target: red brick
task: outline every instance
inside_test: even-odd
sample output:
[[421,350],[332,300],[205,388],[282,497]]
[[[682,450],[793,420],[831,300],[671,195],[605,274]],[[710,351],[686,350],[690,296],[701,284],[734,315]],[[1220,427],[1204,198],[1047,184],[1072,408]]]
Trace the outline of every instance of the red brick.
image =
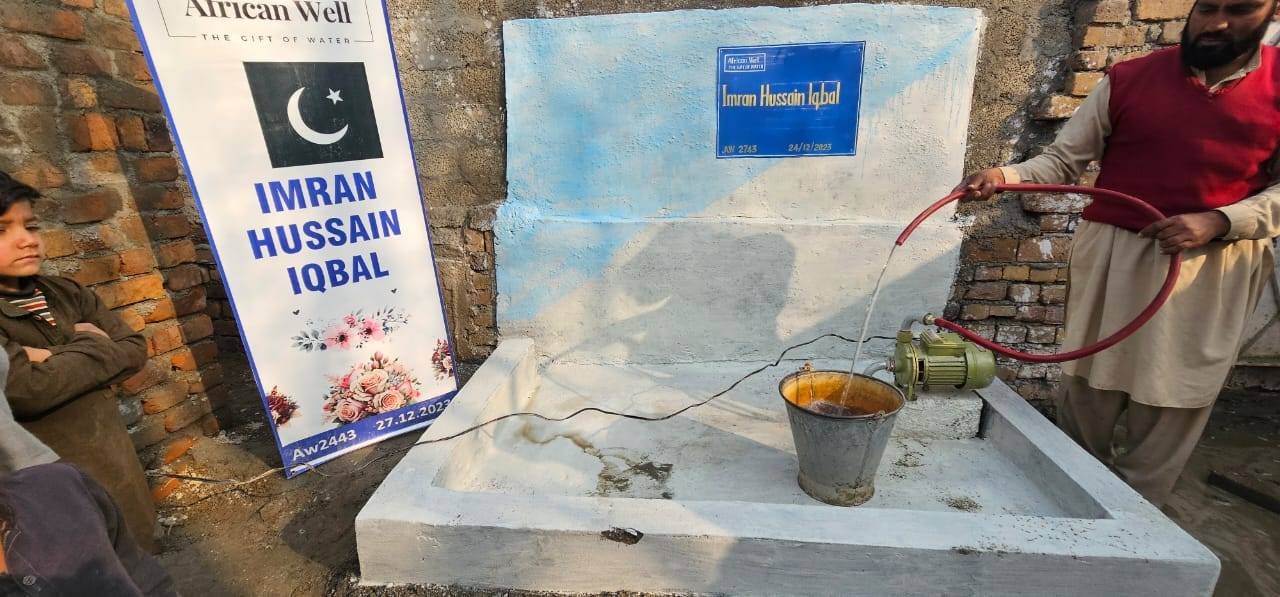
[[[192,392],[204,392],[210,389],[222,385],[224,378],[223,369],[219,363],[211,363],[211,364],[199,370],[196,381],[192,382]],[[215,345],[212,341],[205,343],[211,345]]]
[[15,75],[0,78],[0,101],[6,104],[18,106],[52,106],[57,104],[57,94],[52,84],[36,77]]
[[89,46],[63,44],[57,46],[53,52],[53,61],[58,70],[66,74],[74,74],[96,76],[110,76],[114,74],[114,66],[109,53],[102,49]]
[[1040,295],[1040,287],[1036,285],[1026,284],[1014,284],[1009,286],[1009,299],[1018,303],[1027,303],[1038,302]]
[[181,321],[181,327],[184,338],[188,343],[193,342],[207,338],[213,335],[214,331],[212,320],[206,314],[200,314],[185,319]]
[[84,38],[85,32],[84,19],[75,11],[56,9],[24,2],[15,2],[10,0],[0,5],[0,25],[14,31],[37,34],[65,39],[78,40]]
[[132,278],[122,281],[98,286],[95,290],[106,305],[111,308],[134,304],[149,299],[157,299],[165,297],[162,277],[158,274],[150,274]]
[[1016,316],[1016,307],[1012,305],[992,305],[990,309],[990,313],[992,317],[996,317],[1011,318]]
[[184,290],[200,285],[207,281],[207,276],[205,270],[199,266],[194,264],[187,264],[173,268],[165,272],[166,282],[166,286],[171,290],[177,291]]
[[984,320],[990,317],[990,306],[983,304],[967,304],[963,306],[961,313],[961,318],[965,320]]
[[1135,17],[1141,20],[1181,19],[1187,17],[1195,0],[1135,0]]
[[130,22],[95,15],[90,18],[90,26],[88,30],[93,42],[100,46],[113,49],[122,50],[141,51],[141,46],[133,30]]
[[70,278],[83,285],[94,285],[119,278],[120,259],[115,255],[85,259],[80,259],[78,269],[70,274]]
[[63,92],[66,102],[77,108],[91,108],[97,105],[97,101],[96,92],[91,82],[85,79],[79,78],[67,78],[64,83]]
[[121,252],[119,256],[121,261],[120,272],[126,276],[131,276],[146,273],[151,271],[156,267],[155,259],[151,251],[146,248],[136,248]]
[[176,318],[176,311],[171,300],[166,297],[158,300],[155,303],[138,306],[138,311],[144,318],[147,323],[157,323],[171,320]]
[[1040,298],[1041,302],[1048,304],[1061,304],[1066,302],[1067,288],[1065,285],[1056,285],[1052,286],[1047,286],[1043,287]]
[[189,347],[183,347],[171,353],[170,360],[172,369],[183,371],[194,371],[199,368]]
[[184,264],[195,262],[195,247],[193,242],[188,239],[184,239],[175,242],[158,245],[155,250],[156,258],[161,268],[169,268]]
[[1048,267],[1050,268],[1033,268],[1030,273],[1029,281],[1040,283],[1053,282],[1057,280],[1059,273],[1057,268]]
[[43,157],[39,156],[32,156],[20,167],[11,173],[14,178],[39,190],[63,187],[67,182],[67,177],[64,171]]
[[1164,23],[1159,41],[1159,43],[1168,45],[1180,43],[1185,26],[1185,21],[1173,21]]
[[967,259],[972,262],[988,263],[1015,260],[1018,246],[1018,239],[998,238],[996,239],[979,239],[971,240],[966,247]]
[[189,437],[175,439],[163,449],[163,453],[161,456],[161,463],[166,465],[172,463],[188,453],[188,452],[195,443],[195,439]]
[[1059,324],[1064,323],[1065,317],[1065,308],[1061,306],[1050,306],[1045,309],[1045,321],[1048,323],[1055,323]]
[[151,112],[159,112],[161,108],[159,96],[151,85],[144,83],[138,84],[116,79],[104,79],[99,82],[98,94],[101,102],[105,105],[110,107]]
[[1002,324],[997,326],[996,341],[1003,344],[1016,344],[1025,342],[1027,335],[1027,327],[1019,325],[1006,325]]
[[125,51],[118,51],[115,59],[117,71],[122,77],[127,77],[137,81],[152,81],[152,76],[145,58],[141,54]]
[[45,60],[28,46],[21,38],[13,35],[0,35],[0,66],[34,69],[44,69],[47,65]]
[[211,413],[202,417],[199,422],[203,434],[207,437],[217,436],[221,428],[218,420],[216,416]]
[[64,222],[70,224],[78,224],[102,221],[114,215],[121,208],[121,200],[117,192],[108,188],[102,188],[92,192],[65,200],[61,207],[61,217]]
[[167,353],[183,345],[183,341],[180,327],[175,324],[170,326],[149,328],[148,344],[153,355],[159,355]]
[[973,279],[977,281],[990,281],[1002,279],[1002,268],[998,266],[980,266],[976,268]]
[[1042,232],[1069,232],[1071,229],[1072,217],[1068,214],[1047,214],[1040,217],[1040,228]]
[[1113,66],[1118,63],[1143,57],[1148,55],[1153,51],[1150,49],[1142,49],[1142,50],[1118,52],[1113,52],[1110,63]]
[[176,160],[170,156],[140,158],[133,162],[139,182],[166,182],[175,180],[179,176],[179,172]]
[[186,399],[188,392],[187,384],[183,382],[172,381],[148,390],[142,400],[143,409],[145,414],[155,414],[171,408]]
[[1102,70],[1108,66],[1109,53],[1104,49],[1096,50],[1083,50],[1076,52],[1073,56],[1071,64],[1071,68],[1081,71],[1098,71]]
[[[213,341],[207,341],[199,342],[189,345],[198,365],[202,367],[208,366],[216,364],[218,352],[217,344]],[[206,384],[210,387],[216,384]]]
[[119,117],[116,122],[117,130],[122,148],[137,151],[145,151],[147,147],[146,131],[142,120],[139,116],[125,114]]
[[172,151],[174,148],[167,124],[164,118],[147,118],[146,123],[148,142],[148,146],[151,151],[162,152]]
[[998,281],[993,282],[980,282],[973,285],[965,295],[967,299],[990,300],[999,300],[1004,298],[1008,289],[1008,282]]
[[67,129],[71,138],[71,146],[74,151],[97,151],[112,150],[118,148],[119,142],[114,121],[110,117],[100,113],[86,113],[88,114],[70,116],[67,120]]
[[1120,46],[1124,38],[1124,33],[1121,27],[1101,26],[1089,26],[1084,30],[1084,34],[1080,44],[1081,48],[1108,47]]
[[1039,120],[1065,120],[1071,117],[1081,105],[1083,100],[1081,98],[1061,95],[1047,97],[1035,113],[1034,117]]
[[1021,321],[1029,321],[1046,322],[1046,308],[1042,306],[1020,306],[1018,309],[1016,318]]
[[124,0],[103,0],[102,8],[108,14],[125,19],[130,19],[131,17],[127,4]]
[[156,385],[167,378],[167,369],[161,366],[156,359],[150,359],[139,372],[122,382],[121,389],[129,394],[137,394]]
[[145,327],[146,323],[140,315],[131,310],[126,309],[117,312],[126,325],[135,332],[141,332]]
[[1032,343],[1043,344],[1052,344],[1055,342],[1058,328],[1053,326],[1037,325],[1028,326],[1028,334],[1027,341]]
[[96,0],[61,0],[62,4],[69,6],[80,8],[86,8],[90,9],[95,7],[96,3]]
[[1035,238],[1027,239],[1022,241],[1018,248],[1017,259],[1023,262],[1065,262],[1068,258],[1070,253],[1071,241],[1070,237],[1064,236],[1043,236]]
[[188,400],[167,411],[164,418],[165,430],[171,433],[178,431],[196,422],[206,415],[210,413],[210,406],[207,400]]
[[56,258],[75,254],[77,251],[71,234],[68,230],[62,229],[48,229],[41,232],[41,237],[43,241],[45,252],[47,258]]
[[1065,89],[1068,94],[1081,97],[1089,95],[1100,82],[1103,76],[1102,72],[1073,72],[1068,77],[1065,85]]
[[1147,43],[1148,33],[1148,27],[1144,25],[1133,25],[1127,26],[1122,29],[1120,44],[1119,45],[1128,47],[1141,46]]
[[1030,268],[1024,265],[1018,266],[1004,266],[1001,278],[1008,281],[1025,281],[1028,279]]
[[165,214],[152,216],[146,219],[146,228],[156,241],[186,237],[191,231],[191,225],[185,214]]
[[150,211],[179,209],[185,205],[185,198],[182,192],[178,189],[158,184],[148,184],[132,187],[132,194],[140,211]]
[[1130,4],[1129,0],[1102,0],[1097,3],[1092,16],[1092,21],[1096,23],[1121,23],[1127,20],[1130,15]]

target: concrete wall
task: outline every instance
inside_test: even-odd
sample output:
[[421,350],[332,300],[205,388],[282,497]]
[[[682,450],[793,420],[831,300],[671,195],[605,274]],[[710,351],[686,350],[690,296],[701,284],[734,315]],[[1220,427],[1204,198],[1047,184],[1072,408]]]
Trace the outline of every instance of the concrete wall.
[[[506,196],[505,117],[501,23],[508,20],[704,8],[822,5],[833,2],[785,1],[768,2],[691,0],[677,1],[597,0],[550,1],[436,0],[393,1],[389,2],[412,129],[422,171],[446,300],[462,358],[486,356],[496,342],[496,283],[493,261],[493,224],[497,209]],[[1010,161],[1041,145],[1054,131],[1054,123],[1033,119],[1044,97],[1059,89],[1072,48],[1073,3],[1063,0],[924,1],[915,4],[980,8],[988,19],[980,50],[964,170]],[[1019,202],[1008,200],[980,208],[973,231],[978,237],[1037,234],[1039,222],[1024,213]],[[966,249],[961,261],[972,262],[974,249]],[[893,174],[886,174],[886,184],[894,184]]]
[[[972,9],[852,4],[794,9],[756,8],[507,21],[505,29],[509,192],[496,220],[499,334],[526,337],[560,361],[669,363],[772,359],[784,347],[832,331],[857,335],[873,288],[901,226],[960,179],[976,58],[984,18]],[[857,156],[717,159],[717,47],[822,42],[865,42],[865,66],[861,81],[846,81],[841,106],[859,103]],[[947,210],[932,220],[899,253],[885,280],[881,306],[869,328],[876,334],[893,334],[905,314],[941,311],[948,299],[963,234]],[[756,108],[750,111],[760,119],[780,108]],[[842,345],[833,356],[852,357],[852,347]],[[797,80],[775,73],[775,87]],[[819,114],[812,107],[791,114]]]

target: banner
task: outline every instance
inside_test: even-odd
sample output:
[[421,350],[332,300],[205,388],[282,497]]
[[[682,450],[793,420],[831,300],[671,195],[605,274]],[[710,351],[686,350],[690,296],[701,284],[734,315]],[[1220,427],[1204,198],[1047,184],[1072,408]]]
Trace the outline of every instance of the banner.
[[256,381],[288,476],[380,439],[424,427],[442,412],[457,391],[458,385],[385,8],[379,0],[292,0],[285,2],[242,2],[223,0],[130,0],[134,22],[167,114],[243,338]]
[[717,158],[824,156],[850,156],[855,155],[865,46],[865,42],[843,42],[729,47],[718,48],[717,83]]

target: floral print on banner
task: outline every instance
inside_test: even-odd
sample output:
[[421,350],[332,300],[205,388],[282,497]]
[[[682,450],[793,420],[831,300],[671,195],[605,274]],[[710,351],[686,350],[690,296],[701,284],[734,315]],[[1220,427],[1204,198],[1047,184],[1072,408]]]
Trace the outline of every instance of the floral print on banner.
[[358,310],[343,317],[330,325],[306,330],[292,338],[294,348],[309,352],[329,350],[348,350],[360,348],[368,342],[381,340],[399,328],[407,324],[409,316],[402,308],[386,307],[368,315]]
[[377,351],[368,361],[355,365],[344,375],[330,377],[331,385],[322,407],[326,420],[333,423],[344,424],[355,422],[369,416],[395,411],[421,398],[420,383],[410,370],[396,359],[390,358]]
[[278,386],[272,388],[272,389],[267,397],[268,407],[272,415],[274,423],[277,427],[287,424],[295,415],[298,408],[298,403],[278,391]]
[[432,363],[435,373],[436,380],[442,380],[452,376],[454,369],[450,346],[448,342],[442,339],[438,339],[437,344],[432,356]]

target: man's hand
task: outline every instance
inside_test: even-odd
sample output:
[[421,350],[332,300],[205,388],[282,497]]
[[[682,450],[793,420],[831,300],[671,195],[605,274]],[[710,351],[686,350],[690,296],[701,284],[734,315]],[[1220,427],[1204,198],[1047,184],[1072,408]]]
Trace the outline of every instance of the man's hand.
[[962,199],[969,200],[983,200],[990,199],[995,193],[995,186],[1005,182],[1004,173],[998,168],[990,168],[971,175],[953,189],[953,192],[967,191],[967,195]]
[[1159,239],[1162,254],[1170,254],[1203,246],[1212,240],[1226,234],[1230,229],[1230,222],[1225,215],[1218,211],[1208,211],[1171,217],[1155,222],[1139,232],[1140,236]]
[[52,354],[49,350],[24,346],[23,348],[26,353],[29,360],[34,363],[38,363],[43,362],[52,356]]
[[77,332],[87,332],[97,334],[109,339],[111,338],[107,333],[92,323],[76,323],[73,329]]

